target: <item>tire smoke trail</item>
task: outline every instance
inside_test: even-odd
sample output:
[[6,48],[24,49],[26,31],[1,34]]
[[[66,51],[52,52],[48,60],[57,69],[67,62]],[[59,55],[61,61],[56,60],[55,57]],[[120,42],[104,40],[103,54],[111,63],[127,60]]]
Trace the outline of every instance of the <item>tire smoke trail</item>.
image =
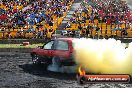
[[83,38],[81,39],[76,39],[74,40],[75,54],[74,54],[76,59],[75,59],[78,64],[82,66],[89,72],[99,73],[104,74],[128,74],[132,75],[132,43],[130,43],[128,48],[125,49],[125,48],[121,42],[121,41],[118,40],[118,41],[114,39],[110,39],[106,40],[105,39],[99,40],[87,39]]

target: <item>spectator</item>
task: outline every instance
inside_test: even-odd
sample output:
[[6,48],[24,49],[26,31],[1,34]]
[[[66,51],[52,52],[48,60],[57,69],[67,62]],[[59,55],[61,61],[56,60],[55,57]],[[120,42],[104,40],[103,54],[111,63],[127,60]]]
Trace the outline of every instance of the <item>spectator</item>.
[[67,21],[66,28],[70,28],[71,26],[69,21],[68,23]]

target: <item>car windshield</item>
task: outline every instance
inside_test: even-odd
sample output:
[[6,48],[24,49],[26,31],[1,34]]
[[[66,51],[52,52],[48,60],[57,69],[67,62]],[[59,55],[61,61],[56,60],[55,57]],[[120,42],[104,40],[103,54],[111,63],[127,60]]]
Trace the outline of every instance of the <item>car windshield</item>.
[[53,46],[54,41],[51,41],[47,43],[44,47],[44,49],[52,49],[52,44]]

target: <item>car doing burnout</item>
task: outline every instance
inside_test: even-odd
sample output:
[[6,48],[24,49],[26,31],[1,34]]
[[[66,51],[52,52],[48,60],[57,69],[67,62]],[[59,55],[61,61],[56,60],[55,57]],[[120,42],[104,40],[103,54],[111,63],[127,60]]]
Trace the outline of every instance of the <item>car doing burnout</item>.
[[43,64],[48,65],[52,63],[56,63],[60,66],[71,66],[75,65],[75,63],[73,53],[74,49],[73,46],[73,42],[74,38],[57,38],[59,39],[54,39],[52,40],[40,47],[33,49],[31,52],[32,59],[33,63],[38,64],[45,63]]

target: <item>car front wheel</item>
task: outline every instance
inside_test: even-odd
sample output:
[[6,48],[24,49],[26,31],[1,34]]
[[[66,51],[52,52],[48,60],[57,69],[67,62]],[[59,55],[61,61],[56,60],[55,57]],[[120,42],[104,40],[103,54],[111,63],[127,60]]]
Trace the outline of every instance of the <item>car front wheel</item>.
[[40,64],[39,57],[37,54],[33,54],[32,56],[32,60],[33,64]]

